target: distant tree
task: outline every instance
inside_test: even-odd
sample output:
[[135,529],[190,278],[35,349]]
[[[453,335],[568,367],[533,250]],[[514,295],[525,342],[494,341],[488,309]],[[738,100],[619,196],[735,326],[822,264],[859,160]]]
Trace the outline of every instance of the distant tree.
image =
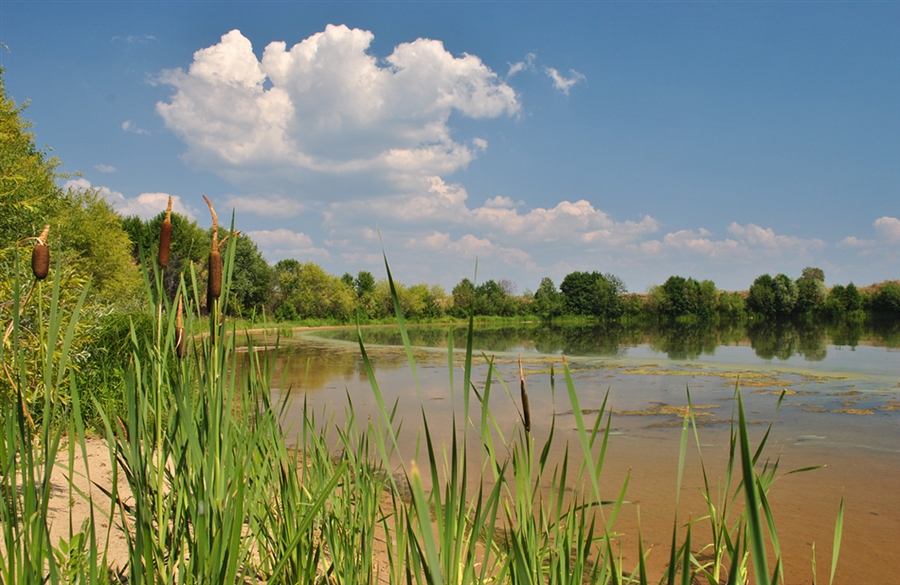
[[355,288],[358,296],[362,296],[368,293],[374,292],[375,288],[375,279],[371,272],[360,270],[358,273],[354,283]]
[[503,278],[498,283],[500,287],[507,296],[514,296],[517,292],[517,288],[515,283],[508,279]]
[[680,316],[689,313],[689,299],[686,295],[686,286],[688,282],[684,277],[674,275],[669,277],[661,287],[663,298],[662,308],[664,313],[669,316]]
[[714,315],[718,309],[718,304],[719,292],[714,282],[710,280],[704,280],[699,283],[699,300],[697,310],[697,314],[702,317],[708,317]]
[[292,304],[299,318],[330,318],[346,320],[352,316],[356,303],[355,291],[337,277],[328,274],[319,266],[313,262],[301,263],[293,259],[284,259],[275,264],[275,290],[278,295],[278,304]]
[[453,311],[456,316],[467,316],[474,307],[475,297],[475,286],[468,278],[464,278],[452,289],[453,307]]
[[349,272],[345,272],[341,277],[341,281],[348,286],[354,289],[355,285],[355,281],[353,276]]
[[869,308],[875,312],[900,316],[900,282],[885,282],[871,297],[869,301]]
[[610,273],[604,273],[603,278],[612,286],[614,290],[617,295],[625,295],[628,291],[627,287],[625,283],[621,278],[614,274]]
[[798,291],[797,287],[790,277],[783,274],[779,274],[774,278],[773,285],[775,314],[780,317],[786,317],[793,313],[798,299]]
[[248,237],[242,235],[235,240],[235,255],[231,286],[230,313],[247,315],[261,312],[271,299],[274,287],[273,282],[274,270],[263,257],[256,244]]
[[851,312],[862,310],[862,296],[858,289],[852,281],[846,287],[844,293],[846,311]]
[[70,191],[62,198],[59,210],[57,231],[62,246],[71,255],[69,261],[76,261],[91,276],[93,289],[101,301],[131,303],[143,293],[143,283],[139,270],[130,253],[131,246],[128,234],[123,229],[122,219],[95,190],[83,191]]
[[795,281],[797,289],[797,300],[795,306],[795,314],[804,315],[823,308],[827,292],[824,282],[824,273],[820,268],[807,267],[803,269],[801,277]]
[[565,312],[574,315],[595,315],[595,283],[604,278],[600,272],[581,272],[577,271],[566,275],[560,285],[560,289],[564,297]]
[[475,314],[482,315],[506,315],[507,306],[506,301],[507,295],[499,283],[491,279],[476,287],[475,292]]
[[545,277],[541,281],[537,290],[534,294],[533,309],[536,315],[545,320],[550,320],[563,314],[564,307],[564,300],[562,295],[557,289],[551,278]]
[[845,295],[846,287],[839,284],[834,286],[828,291],[824,307],[825,311],[831,315],[836,316],[847,312],[846,293]]
[[618,318],[622,313],[623,308],[615,285],[604,277],[602,277],[594,281],[592,289],[592,314],[598,317],[609,320]]
[[747,303],[747,309],[754,313],[766,316],[772,316],[776,315],[775,280],[768,274],[764,274],[756,278],[748,292]]
[[816,281],[824,283],[825,279],[824,271],[820,268],[816,267],[805,267],[802,271],[800,279],[803,279]]
[[731,292],[723,291],[718,295],[717,310],[719,314],[726,317],[733,318],[740,316],[746,310],[746,303],[744,298],[737,292]]

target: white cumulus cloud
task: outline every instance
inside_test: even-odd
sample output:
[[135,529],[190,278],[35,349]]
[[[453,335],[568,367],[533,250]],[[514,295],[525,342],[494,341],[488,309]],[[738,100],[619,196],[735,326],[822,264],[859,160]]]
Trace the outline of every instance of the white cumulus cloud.
[[[220,43],[197,51],[187,71],[179,69],[164,72],[159,79],[176,90],[170,101],[156,104],[166,126],[180,135],[188,145],[188,159],[201,166],[227,174],[230,180],[251,181],[275,167],[281,182],[301,181],[313,174],[369,173],[391,183],[412,176],[444,175],[465,167],[487,144],[475,138],[463,143],[452,137],[448,121],[453,112],[474,119],[515,115],[520,107],[516,93],[475,55],[453,56],[440,41],[422,38],[396,46],[391,54],[380,60],[368,51],[375,35],[365,30],[329,25],[324,30],[290,47],[284,41],[269,42],[258,60],[249,39],[236,29],[222,36]],[[340,192],[332,191],[324,197],[341,198]]]
[[874,223],[875,230],[880,239],[889,244],[900,244],[900,219],[888,216],[884,216],[876,220]]
[[[102,197],[122,216],[135,215],[144,219],[149,219],[166,210],[170,194],[157,192],[149,193],[142,193],[135,197],[127,197],[120,192],[112,190],[104,186],[95,186],[85,178],[78,178],[66,181],[63,185],[63,190],[84,191],[95,191]],[[181,198],[177,195],[172,195],[173,211],[186,216],[191,219],[195,219],[196,210],[182,202]]]

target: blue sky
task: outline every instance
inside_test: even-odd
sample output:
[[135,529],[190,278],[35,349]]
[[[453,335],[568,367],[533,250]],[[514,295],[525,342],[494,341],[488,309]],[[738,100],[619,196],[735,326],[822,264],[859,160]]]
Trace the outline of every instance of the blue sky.
[[463,277],[483,279],[510,279],[522,293],[549,275],[557,284],[572,270],[611,272],[621,277],[632,292],[641,292],[675,274],[713,280],[721,289],[746,289],[760,273],[798,275],[805,266],[822,267],[829,285],[900,279],[900,2],[90,2],[0,1],[0,57],[7,93],[19,103],[31,100],[23,115],[34,122],[36,141],[62,160],[72,188],[97,188],[122,214],[156,215],[172,194],[177,208],[209,226],[201,194],[210,196],[222,218],[235,210],[237,226],[254,239],[270,263],[286,257],[316,262],[333,274],[366,270],[383,277],[382,248],[398,281],[440,283],[449,290]]

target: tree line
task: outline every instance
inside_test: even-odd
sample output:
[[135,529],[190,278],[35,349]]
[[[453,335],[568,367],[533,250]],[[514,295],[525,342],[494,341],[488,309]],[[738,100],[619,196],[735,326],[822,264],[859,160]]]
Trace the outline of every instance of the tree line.
[[[833,317],[867,311],[900,316],[900,281],[888,281],[862,290],[853,283],[826,288],[824,270],[807,266],[795,280],[784,274],[758,276],[745,292],[720,291],[713,281],[673,275],[662,284],[652,286],[646,294],[629,293],[623,280],[612,273],[576,271],[565,276],[557,287],[549,276],[542,279],[536,291],[517,294],[515,284],[507,280],[489,280],[478,284],[465,277],[447,293],[441,285],[424,283],[409,285],[395,281],[395,291],[405,317],[430,321],[450,317],[484,316],[537,318],[547,321],[570,317],[589,318],[603,321],[632,320],[736,319],[747,317],[766,320],[828,316]],[[368,270],[332,276],[316,263],[285,259],[270,266],[249,237],[237,238],[234,276],[229,304],[232,313],[253,319],[265,314],[278,321],[325,320],[349,321],[357,317],[373,320],[390,318],[394,313],[393,297],[387,278],[376,279]],[[201,271],[211,234],[183,215],[172,213],[173,232],[170,267],[166,282],[172,293],[178,285],[178,272],[192,263]],[[140,250],[153,250],[164,212],[149,221],[132,216],[123,220],[123,227],[133,244],[131,251],[137,261]]]

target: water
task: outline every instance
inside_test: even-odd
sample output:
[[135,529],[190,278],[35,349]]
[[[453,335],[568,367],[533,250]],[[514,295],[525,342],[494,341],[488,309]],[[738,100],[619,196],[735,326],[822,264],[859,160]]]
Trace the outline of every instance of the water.
[[[831,538],[839,500],[845,498],[843,560],[856,570],[835,582],[900,582],[886,570],[900,563],[900,358],[895,329],[876,330],[839,324],[831,328],[768,327],[719,329],[683,326],[672,330],[582,327],[477,327],[474,338],[475,352],[473,384],[483,394],[490,358],[496,369],[489,406],[498,426],[508,437],[521,422],[517,357],[521,352],[533,420],[532,435],[540,446],[554,422],[556,438],[549,457],[561,459],[566,442],[575,440],[573,415],[562,376],[563,355],[570,366],[582,413],[592,423],[603,405],[614,414],[604,478],[615,492],[630,472],[629,501],[640,501],[644,537],[664,548],[670,536],[679,438],[688,389],[695,409],[704,462],[713,481],[721,477],[727,457],[736,384],[740,383],[753,441],[759,441],[768,423],[774,422],[766,454],[782,460],[782,471],[814,465],[822,469],[780,478],[771,495],[785,557],[787,582],[810,581],[810,542],[816,540],[820,566],[829,567]],[[398,418],[403,420],[400,460],[412,458],[421,429],[421,409],[425,410],[433,437],[445,443],[452,434],[452,413],[462,413],[462,352],[453,352],[453,387],[448,366],[447,326],[411,327],[408,332],[416,353],[416,385],[396,328],[367,328],[362,333],[381,389],[389,406],[397,400]],[[379,414],[360,354],[355,329],[302,331],[283,341],[275,378],[298,397],[302,395],[318,421],[332,418],[342,425],[349,397],[359,421]],[[698,460],[689,458],[685,479],[684,513],[700,517],[706,512],[698,490],[703,481]],[[636,550],[634,517],[622,514],[623,550]],[[298,426],[302,416],[302,400],[294,400],[285,422]],[[454,346],[464,345],[465,327],[453,328]],[[470,447],[474,454],[483,449],[476,440]],[[480,409],[470,417],[478,424]]]

